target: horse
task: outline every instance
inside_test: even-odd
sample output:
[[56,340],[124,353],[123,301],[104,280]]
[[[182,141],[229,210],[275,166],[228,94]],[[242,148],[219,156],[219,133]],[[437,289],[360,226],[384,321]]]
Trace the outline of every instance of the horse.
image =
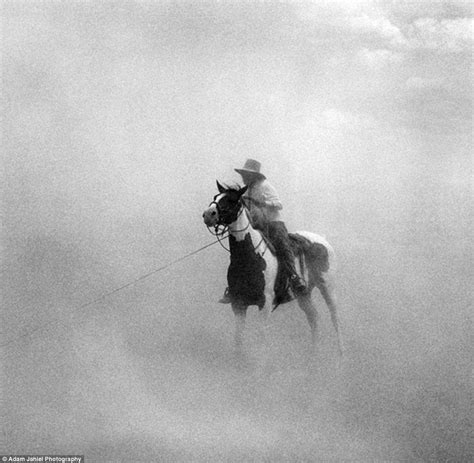
[[[203,214],[203,222],[210,230],[212,226],[218,236],[228,232],[231,263],[227,273],[232,309],[235,316],[235,332],[234,339],[236,350],[241,352],[247,310],[250,305],[257,305],[265,320],[270,312],[275,299],[275,284],[278,268],[278,262],[271,246],[262,232],[252,226],[244,195],[248,186],[223,186],[216,180],[218,193]],[[293,295],[290,300],[296,299],[299,306],[305,314],[310,327],[312,346],[316,345],[318,338],[318,314],[311,297],[314,288],[318,288],[327,305],[336,334],[339,353],[343,355],[343,345],[334,291],[332,282],[335,264],[335,254],[333,248],[323,237],[311,232],[300,231],[289,236],[309,244],[294,261],[298,272],[307,282],[307,290],[303,294]]]

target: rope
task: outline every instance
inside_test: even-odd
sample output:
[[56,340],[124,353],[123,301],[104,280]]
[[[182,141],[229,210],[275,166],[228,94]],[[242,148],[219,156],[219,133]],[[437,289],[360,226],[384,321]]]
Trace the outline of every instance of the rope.
[[92,301],[86,303],[78,307],[77,306],[77,311],[103,300],[108,297],[149,277],[152,275],[164,270],[169,267],[186,259],[217,243],[219,241],[215,241],[208,244],[179,258],[172,261],[167,264],[139,277],[134,280],[115,289],[107,293]]
[[218,239],[217,240],[217,241],[223,249],[230,253],[230,249],[226,248],[224,244],[222,244],[222,241],[230,235],[223,236],[228,232],[228,226],[223,226],[223,228],[220,232],[219,227],[222,225],[218,225],[214,227],[214,231],[212,231],[210,227],[207,227],[210,234]]
[[[105,299],[116,293],[133,285],[182,261],[219,242],[219,239],[218,239],[200,248],[170,262],[152,271],[137,278],[132,281],[110,291],[93,300],[76,307],[75,310],[81,310]],[[30,336],[37,331],[42,329],[59,320],[52,320],[52,321],[39,325],[28,331],[9,340],[4,343],[0,344],[0,349],[14,342]]]

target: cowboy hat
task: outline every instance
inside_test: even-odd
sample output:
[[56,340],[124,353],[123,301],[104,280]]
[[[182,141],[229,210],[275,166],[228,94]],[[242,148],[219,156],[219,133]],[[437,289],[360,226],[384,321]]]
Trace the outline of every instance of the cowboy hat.
[[250,174],[262,179],[263,179],[267,178],[260,172],[261,167],[261,163],[255,160],[251,159],[247,159],[242,169],[233,169],[237,172],[242,175],[248,175]]

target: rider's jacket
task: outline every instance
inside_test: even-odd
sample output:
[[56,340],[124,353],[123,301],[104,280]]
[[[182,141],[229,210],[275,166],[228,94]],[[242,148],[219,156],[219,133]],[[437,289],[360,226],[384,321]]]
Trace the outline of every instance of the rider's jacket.
[[251,215],[261,215],[260,219],[263,219],[266,223],[271,222],[280,221],[282,220],[281,215],[282,204],[278,196],[276,189],[265,179],[260,179],[250,184],[248,189],[244,195],[244,200],[246,200]]

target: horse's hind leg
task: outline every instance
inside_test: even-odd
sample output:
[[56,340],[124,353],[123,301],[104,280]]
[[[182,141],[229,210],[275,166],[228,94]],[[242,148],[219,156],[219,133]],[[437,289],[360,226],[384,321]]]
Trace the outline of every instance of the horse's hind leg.
[[334,292],[330,285],[326,281],[322,280],[318,285],[318,289],[319,289],[329,309],[331,318],[334,328],[336,332],[339,352],[343,356],[344,349],[341,332],[340,331],[340,325],[335,298]]
[[318,339],[318,314],[316,308],[313,303],[311,297],[311,291],[309,293],[298,297],[298,302],[300,307],[304,312],[307,318],[310,327],[311,333],[311,337],[313,346],[315,346]]

